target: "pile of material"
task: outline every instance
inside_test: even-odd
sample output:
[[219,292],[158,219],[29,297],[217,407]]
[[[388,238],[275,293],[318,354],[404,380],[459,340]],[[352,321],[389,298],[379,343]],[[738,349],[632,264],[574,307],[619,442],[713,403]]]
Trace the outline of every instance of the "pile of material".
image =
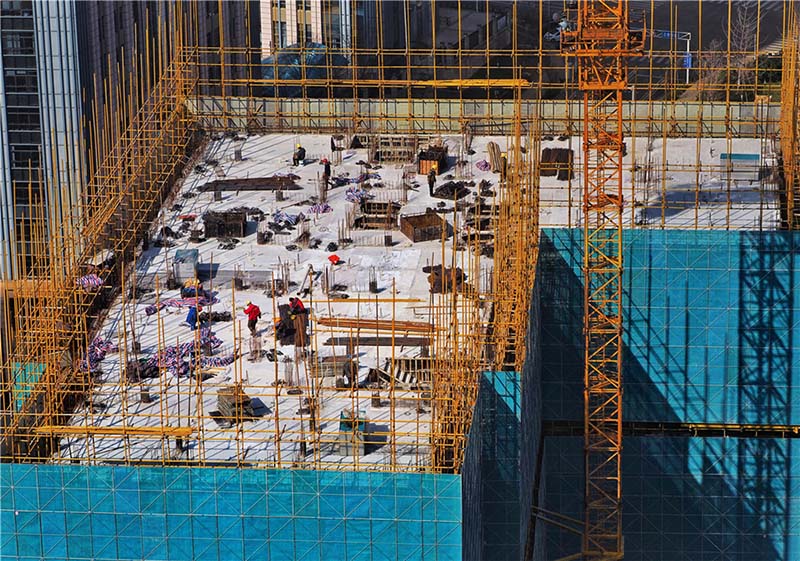
[[293,226],[304,220],[305,216],[302,212],[298,214],[290,214],[280,210],[275,210],[272,215],[272,221],[285,227],[286,225]]
[[251,398],[244,392],[240,383],[230,386],[222,388],[218,391],[218,397],[217,402],[219,413],[230,422],[239,419],[246,419],[255,417],[254,411]]
[[118,352],[118,347],[109,340],[97,337],[90,344],[87,350],[86,358],[82,359],[80,363],[80,369],[86,371],[92,372],[96,369],[98,365],[105,357],[108,352]]
[[319,203],[313,205],[309,208],[309,212],[317,215],[322,214],[328,213],[333,211],[333,208],[327,203]]
[[464,197],[470,193],[469,189],[466,187],[466,183],[462,181],[447,181],[435,190],[433,194],[433,197],[447,200],[460,199]]
[[220,238],[225,237],[244,237],[246,230],[247,212],[242,210],[219,211],[209,211],[203,215],[205,234],[207,238],[214,237]]
[[201,312],[198,317],[198,319],[201,323],[212,322],[226,322],[232,320],[232,316],[230,312],[226,311],[222,312]]
[[478,187],[479,195],[482,197],[491,197],[495,195],[495,192],[491,189],[492,183],[485,179],[479,183]]
[[374,196],[364,190],[359,188],[351,187],[346,190],[345,197],[348,202],[359,203],[374,198]]
[[559,148],[543,148],[540,160],[540,176],[557,176],[557,179],[564,181],[573,178],[573,152],[571,149]]
[[499,172],[502,166],[502,161],[501,152],[499,146],[494,142],[488,142],[487,149],[489,157],[489,162],[491,171],[495,173]]
[[96,274],[92,273],[81,277],[76,280],[76,284],[85,290],[90,291],[98,288],[103,285],[103,280]]
[[[178,376],[187,375],[194,369],[195,347],[195,341],[190,341],[179,345],[167,346],[162,352],[150,357],[145,364],[145,369],[164,367],[168,371]],[[214,335],[210,328],[205,327],[200,329],[199,348],[204,349],[208,352],[222,345],[222,341]],[[201,357],[200,367],[224,366],[234,361],[234,356],[214,357]]]
[[435,266],[425,266],[422,271],[428,273],[428,279],[431,294],[438,294],[451,292],[454,287],[457,292],[461,290],[466,280],[466,276],[461,268],[446,268],[441,265]]

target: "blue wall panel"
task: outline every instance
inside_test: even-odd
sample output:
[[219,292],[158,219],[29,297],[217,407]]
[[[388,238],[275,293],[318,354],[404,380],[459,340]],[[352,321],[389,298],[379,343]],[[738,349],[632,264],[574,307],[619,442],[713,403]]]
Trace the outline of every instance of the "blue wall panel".
[[[624,236],[624,418],[628,420],[741,423],[800,424],[800,314],[800,235],[786,232],[661,231],[625,231]],[[622,474],[625,559],[631,561],[796,561],[800,556],[800,448],[795,441],[783,439],[735,439],[649,436],[624,438]],[[545,230],[542,240],[538,281],[541,294],[543,418],[550,420],[581,420],[583,368],[581,255],[583,234],[578,230]],[[545,509],[581,519],[583,507],[583,457],[581,437],[545,437]],[[581,543],[573,534],[547,527],[548,560],[578,552]]]
[[[701,438],[648,436],[644,437],[625,437],[622,468],[623,528],[626,561],[795,561],[800,558],[800,475],[800,448],[795,441],[767,439]],[[583,450],[581,437],[547,437],[546,442],[547,495],[545,509],[581,519],[583,510]],[[580,550],[580,537],[552,526],[547,526],[548,559],[556,559]]]
[[453,475],[208,468],[1,464],[0,473],[1,558],[93,559],[252,560],[400,559],[445,561],[461,559],[461,477]]
[[[634,230],[624,232],[624,275],[623,279],[625,410],[629,420],[800,424],[800,392],[790,389],[800,385],[800,320],[800,235],[784,232],[663,231]],[[581,265],[582,231],[549,228],[542,237],[541,262],[543,387],[546,419],[580,419],[583,366]]]

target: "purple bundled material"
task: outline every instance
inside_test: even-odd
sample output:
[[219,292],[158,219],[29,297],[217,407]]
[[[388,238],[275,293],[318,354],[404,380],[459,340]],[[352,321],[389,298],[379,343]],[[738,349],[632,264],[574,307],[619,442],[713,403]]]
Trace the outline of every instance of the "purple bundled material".
[[176,299],[177,303],[177,307],[192,306],[198,305],[202,306],[206,306],[210,304],[218,303],[217,299],[213,297],[212,298],[200,297],[198,298],[190,297],[188,298]]
[[345,196],[347,201],[355,203],[359,203],[365,200],[374,198],[374,196],[359,188],[352,187],[347,189]]
[[88,289],[101,287],[103,283],[102,279],[96,274],[92,273],[81,277],[76,280],[77,285],[84,289]]
[[161,301],[158,305],[154,304],[149,305],[145,308],[145,312],[147,316],[148,316],[155,314],[158,310],[165,308],[165,304]]
[[321,214],[327,213],[333,211],[333,208],[327,203],[322,203],[318,204],[315,204],[310,207],[309,210],[310,213]]
[[303,213],[296,215],[289,214],[283,211],[278,210],[272,213],[272,218],[275,223],[285,223],[293,226],[298,223],[303,221],[305,217]]
[[476,163],[476,166],[479,170],[484,172],[489,171],[490,167],[491,167],[489,163],[485,160],[481,160]]
[[[170,372],[178,376],[188,375],[194,361],[195,347],[194,341],[190,341],[179,345],[166,347],[161,353],[151,356],[146,363],[145,368],[158,367],[159,363],[159,358],[164,367]],[[206,327],[200,329],[200,347],[208,345],[212,348],[218,348],[223,342],[213,334],[210,328]],[[232,362],[222,363],[228,357],[205,357],[205,359],[201,359],[201,365],[204,365],[202,361],[206,359],[220,359],[220,363],[212,366],[224,366]]]
[[118,346],[110,341],[99,337],[97,337],[88,346],[86,358],[82,359],[80,363],[80,369],[91,371],[95,370],[97,366],[105,357],[108,352],[118,352]]
[[[200,306],[206,306],[210,304],[218,303],[218,299],[214,297],[210,299],[203,297],[196,298],[191,296],[190,298],[175,298],[166,300],[159,303],[159,309],[164,307],[181,308],[199,305]],[[154,308],[153,312],[148,313],[149,316],[156,311]]]
[[233,363],[235,358],[232,354],[227,356],[217,357],[203,357],[200,362],[202,367],[223,367]]
[[381,180],[381,176],[377,173],[363,173],[356,177],[349,180],[350,183],[358,184],[373,179]]
[[213,334],[210,327],[202,327],[200,330],[200,344],[203,345],[210,344],[212,348],[218,348],[223,342]]

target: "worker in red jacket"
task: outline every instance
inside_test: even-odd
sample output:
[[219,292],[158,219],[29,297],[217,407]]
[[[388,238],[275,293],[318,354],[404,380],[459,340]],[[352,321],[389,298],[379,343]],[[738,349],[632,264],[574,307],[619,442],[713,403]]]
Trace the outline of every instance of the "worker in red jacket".
[[244,311],[248,318],[248,327],[252,336],[256,336],[256,326],[257,322],[261,317],[261,313],[260,308],[256,305],[254,305],[251,301],[247,301]]
[[300,299],[295,297],[290,297],[289,302],[289,307],[291,315],[298,315],[306,313],[306,309],[304,305]]

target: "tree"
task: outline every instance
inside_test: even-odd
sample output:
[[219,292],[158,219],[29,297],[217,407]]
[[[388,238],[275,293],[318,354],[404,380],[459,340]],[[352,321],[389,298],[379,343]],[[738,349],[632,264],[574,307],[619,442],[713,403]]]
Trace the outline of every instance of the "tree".
[[727,64],[727,58],[723,41],[719,38],[715,38],[709,45],[700,58],[699,63],[701,72],[700,83],[700,98],[704,100],[716,100],[721,98],[721,93],[719,86],[725,68]]
[[754,69],[758,22],[758,18],[752,2],[746,1],[736,3],[729,31],[730,35],[731,61],[731,70],[735,69],[736,82],[737,86],[741,86],[754,83],[755,74]]

